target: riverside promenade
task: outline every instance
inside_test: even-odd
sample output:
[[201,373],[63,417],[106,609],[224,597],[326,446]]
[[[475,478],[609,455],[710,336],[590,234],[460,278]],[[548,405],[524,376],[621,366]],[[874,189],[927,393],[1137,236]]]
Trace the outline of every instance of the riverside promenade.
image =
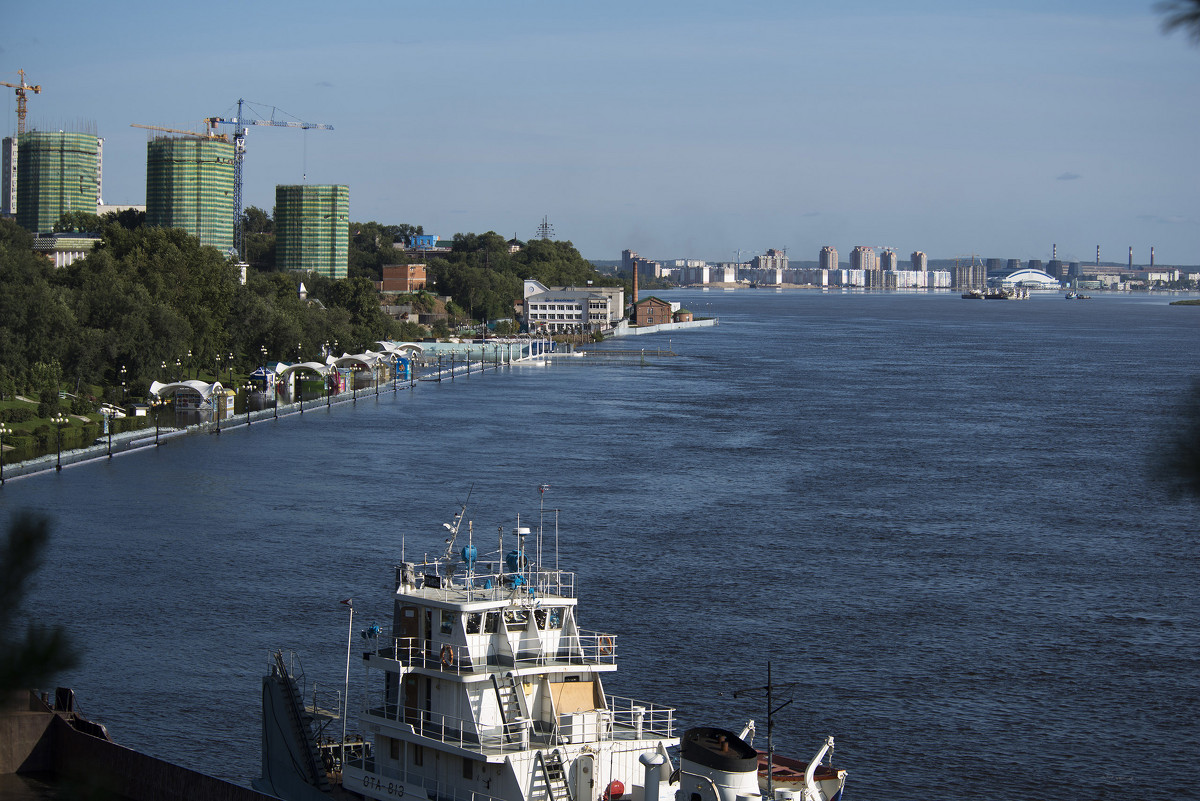
[[[52,453],[21,462],[3,465],[3,483],[47,472],[53,472],[83,464],[122,456],[163,445],[178,438],[201,434],[230,435],[254,424],[310,414],[401,391],[411,391],[421,384],[457,380],[527,364],[542,365],[553,350],[553,341],[523,338],[515,351],[505,342],[471,343],[427,343],[409,377],[378,381],[371,385],[289,402],[279,401],[262,409],[253,409],[214,420],[209,416],[187,425],[165,425],[160,421],[139,430],[103,436],[90,446]],[[172,413],[160,417],[175,417]]]

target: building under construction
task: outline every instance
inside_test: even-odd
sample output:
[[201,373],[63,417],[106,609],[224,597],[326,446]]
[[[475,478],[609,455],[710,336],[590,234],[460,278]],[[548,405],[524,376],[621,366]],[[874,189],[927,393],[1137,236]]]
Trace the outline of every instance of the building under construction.
[[231,143],[215,138],[177,138],[162,136],[148,142],[146,203],[147,225],[181,228],[199,240],[201,244],[215,247],[224,252],[232,250],[234,243],[234,148]]
[[102,173],[102,139],[90,133],[30,131],[19,135],[16,151],[17,200],[16,219],[19,225],[33,233],[51,232],[63,213],[78,211],[95,214],[100,200]]
[[276,237],[276,264],[279,269],[316,272],[331,279],[346,279],[348,267],[348,199],[349,191],[347,185],[279,185],[276,189],[274,225]]

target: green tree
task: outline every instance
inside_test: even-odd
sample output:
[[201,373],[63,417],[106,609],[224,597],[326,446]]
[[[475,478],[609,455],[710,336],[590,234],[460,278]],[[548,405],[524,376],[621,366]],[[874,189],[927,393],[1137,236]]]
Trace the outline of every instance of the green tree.
[[1194,44],[1200,45],[1200,0],[1165,0],[1156,4],[1156,9],[1166,15],[1163,24],[1164,33],[1170,33],[1178,29],[1183,29]]
[[103,228],[102,220],[98,215],[82,211],[72,211],[61,214],[59,221],[53,227],[54,232],[100,233]]
[[0,696],[19,690],[46,685],[55,673],[74,667],[78,661],[62,628],[29,623],[22,634],[17,632],[17,620],[21,618],[21,609],[29,584],[41,563],[41,556],[49,537],[49,524],[45,518],[27,513],[19,513],[13,517],[0,556]]

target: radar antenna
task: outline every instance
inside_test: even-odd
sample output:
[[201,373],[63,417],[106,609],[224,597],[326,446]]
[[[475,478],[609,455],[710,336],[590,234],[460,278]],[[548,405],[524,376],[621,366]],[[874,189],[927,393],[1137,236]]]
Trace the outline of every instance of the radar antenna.
[[451,559],[456,538],[457,538],[462,522],[465,517],[465,513],[469,499],[473,491],[473,483],[469,490],[467,497],[462,504],[460,511],[456,513],[453,520],[453,524],[449,523],[442,523],[443,527],[451,534],[445,541],[447,546],[443,559],[447,561]]

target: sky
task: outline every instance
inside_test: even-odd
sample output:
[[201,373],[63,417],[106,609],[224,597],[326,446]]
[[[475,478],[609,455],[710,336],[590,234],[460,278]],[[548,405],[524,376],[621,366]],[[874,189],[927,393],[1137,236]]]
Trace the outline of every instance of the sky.
[[[822,245],[836,246],[845,261],[855,245],[925,251],[932,260],[966,255],[1047,260],[1055,244],[1062,259],[1124,262],[1132,245],[1135,262],[1184,265],[1200,265],[1200,50],[1181,33],[1164,34],[1154,0],[793,0],[781,2],[440,0],[436,2],[116,2],[105,4],[46,1],[6,9],[0,53],[0,80],[16,83],[19,68],[43,93],[29,96],[29,128],[93,130],[104,138],[104,202],[144,204],[147,132],[131,122],[198,131],[205,116],[233,117],[239,97],[265,116],[328,124],[330,131],[251,126],[245,162],[245,202],[271,211],[277,184],[348,184],[351,220],[415,224],[438,236],[487,231],[531,239],[543,217],[590,260],[615,260],[626,247],[652,259],[744,260],[769,248],[786,249],[792,261],[815,260]],[[16,131],[15,92],[0,86],[4,135]]]

